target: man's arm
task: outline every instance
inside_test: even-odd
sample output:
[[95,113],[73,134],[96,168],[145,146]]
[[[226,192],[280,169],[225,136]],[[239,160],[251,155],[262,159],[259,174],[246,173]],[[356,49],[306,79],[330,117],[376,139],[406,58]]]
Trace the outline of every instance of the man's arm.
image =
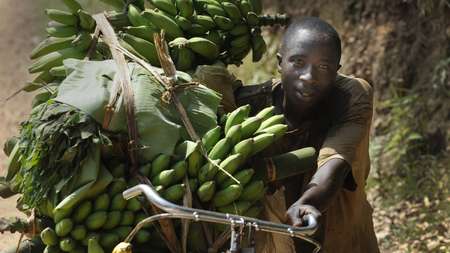
[[337,195],[343,185],[346,178],[351,169],[347,162],[341,159],[336,158],[330,160],[321,166],[314,175],[307,187],[307,189],[297,202],[290,206],[286,214],[288,221],[291,225],[297,226],[301,226],[303,222],[302,217],[306,214],[311,214],[317,218],[319,218],[321,213],[327,209]]

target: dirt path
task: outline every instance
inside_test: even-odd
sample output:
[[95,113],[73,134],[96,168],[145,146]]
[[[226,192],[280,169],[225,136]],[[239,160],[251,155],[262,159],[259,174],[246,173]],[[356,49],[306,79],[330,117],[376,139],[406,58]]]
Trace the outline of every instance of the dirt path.
[[[19,122],[26,118],[30,110],[30,105],[32,96],[29,94],[21,93],[5,104],[3,103],[4,99],[15,91],[27,81],[31,79],[27,72],[27,67],[31,61],[28,58],[29,53],[32,49],[40,40],[38,33],[43,31],[44,23],[41,21],[43,16],[43,10],[36,8],[40,1],[28,1],[2,0],[0,3],[0,32],[1,36],[0,41],[0,101],[1,106],[0,113],[0,147],[2,148],[6,139],[17,133]],[[16,198],[11,199],[0,199],[0,217],[7,217],[21,215],[15,209]],[[0,234],[0,253],[6,248],[16,244],[19,236],[18,234]],[[6,157],[1,150],[0,155],[0,175],[6,174]]]

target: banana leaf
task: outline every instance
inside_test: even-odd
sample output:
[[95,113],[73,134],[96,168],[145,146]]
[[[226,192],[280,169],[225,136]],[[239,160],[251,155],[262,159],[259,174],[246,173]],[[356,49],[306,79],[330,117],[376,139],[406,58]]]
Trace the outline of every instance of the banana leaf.
[[[178,112],[173,104],[164,102],[162,98],[165,91],[164,86],[157,81],[154,76],[137,64],[129,63],[135,103],[135,114],[139,138],[140,150],[140,162],[147,162],[160,153],[173,154],[175,146],[181,137],[188,137]],[[68,104],[80,109],[95,119],[98,123],[102,124],[105,114],[105,107],[108,103],[113,87],[113,81],[116,74],[115,64],[112,60],[92,62],[71,59],[64,61],[65,68],[69,69],[69,75],[60,85],[56,101]],[[184,108],[198,135],[201,136],[217,124],[216,114],[221,98],[218,93],[202,85],[179,85],[176,89],[176,93]],[[126,132],[127,128],[124,105],[120,103],[113,114],[111,124],[107,130],[115,132]],[[180,72],[179,75],[189,82],[189,76],[185,73]],[[124,101],[121,97],[117,101]]]
[[101,165],[100,158],[100,145],[95,145],[90,152],[88,152],[79,172],[73,180],[72,188],[69,183],[64,186],[69,188],[64,192],[70,192],[67,196],[62,196],[63,198],[61,202],[57,205],[53,211],[54,216],[58,218],[63,217],[69,214],[75,205],[79,203],[84,199],[91,196],[94,196],[104,190],[108,184],[113,180],[112,176],[105,167]]

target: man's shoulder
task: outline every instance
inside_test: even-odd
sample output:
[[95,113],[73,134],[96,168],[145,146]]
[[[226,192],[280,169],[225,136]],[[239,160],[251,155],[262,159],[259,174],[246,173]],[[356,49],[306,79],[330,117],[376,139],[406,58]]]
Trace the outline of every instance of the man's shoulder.
[[337,78],[336,79],[336,88],[341,91],[345,93],[351,94],[351,95],[354,99],[357,98],[361,98],[361,96],[368,98],[371,98],[373,95],[373,87],[366,80],[352,76],[342,74],[338,74]]

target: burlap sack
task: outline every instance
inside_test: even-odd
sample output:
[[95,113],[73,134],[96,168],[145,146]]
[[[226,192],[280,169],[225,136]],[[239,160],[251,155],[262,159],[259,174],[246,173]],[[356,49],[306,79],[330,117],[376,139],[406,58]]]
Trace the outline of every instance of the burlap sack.
[[[296,253],[293,239],[289,236],[285,236],[281,235],[263,232],[257,232],[255,237],[256,243],[256,252],[261,253]],[[264,208],[264,212],[261,218],[265,220],[274,222],[279,223],[285,223],[285,217],[286,207],[285,202],[284,187],[277,190],[274,194],[270,195],[266,195],[263,202]]]

